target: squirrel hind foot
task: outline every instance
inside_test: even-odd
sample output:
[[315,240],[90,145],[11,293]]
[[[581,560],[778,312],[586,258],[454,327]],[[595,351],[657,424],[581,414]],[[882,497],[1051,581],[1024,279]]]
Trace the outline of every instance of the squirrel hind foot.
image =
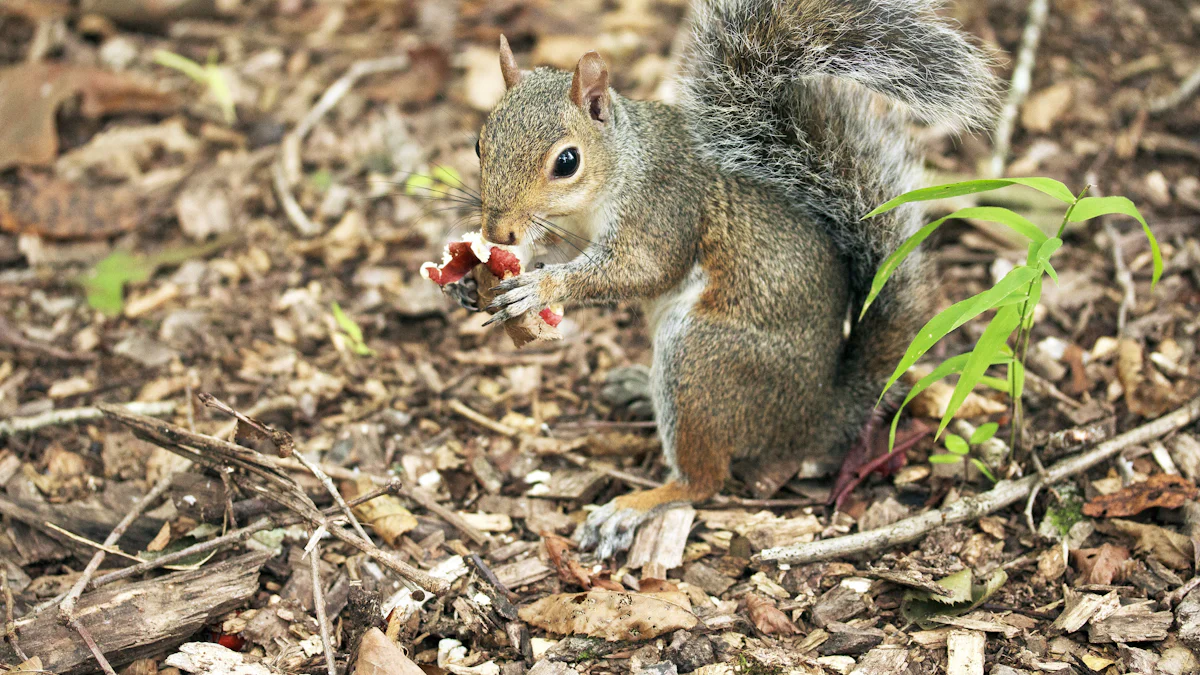
[[602,560],[610,558],[617,553],[629,549],[640,525],[665,510],[705,500],[714,493],[708,490],[700,490],[679,482],[671,482],[657,488],[629,493],[616,498],[591,513],[585,522],[579,526],[574,537],[583,550],[595,549],[597,558]]

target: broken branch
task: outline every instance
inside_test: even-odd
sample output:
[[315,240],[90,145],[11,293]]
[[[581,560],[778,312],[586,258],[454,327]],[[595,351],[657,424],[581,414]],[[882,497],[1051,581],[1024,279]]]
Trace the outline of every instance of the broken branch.
[[1028,496],[1036,484],[1051,485],[1090,468],[1112,457],[1128,447],[1145,443],[1190,424],[1200,417],[1200,397],[1196,397],[1181,408],[1148,423],[1101,443],[1091,450],[1059,462],[1047,469],[1045,479],[1040,475],[1031,475],[1016,481],[1001,481],[993,489],[978,496],[965,498],[945,508],[902,520],[883,528],[830,539],[764,550],[758,556],[760,560],[800,564],[873,552],[917,540],[936,527],[973,520],[1008,506]]

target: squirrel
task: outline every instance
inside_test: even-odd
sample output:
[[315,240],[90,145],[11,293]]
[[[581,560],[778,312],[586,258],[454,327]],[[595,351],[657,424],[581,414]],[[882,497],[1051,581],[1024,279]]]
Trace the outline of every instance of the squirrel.
[[504,36],[500,40],[500,63],[506,91],[479,131],[482,236],[499,245],[523,245],[549,233],[546,222],[587,244],[573,261],[535,268],[501,283],[491,308],[500,321],[556,304],[583,305],[633,300],[644,302],[653,342],[650,389],[661,445],[673,477],[661,487],[620,496],[591,513],[575,537],[603,559],[629,547],[639,524],[664,508],[707,500],[722,489],[734,458],[841,455],[861,437],[887,378],[929,312],[927,268],[918,251],[908,256],[861,320],[858,316],[878,265],[921,225],[921,209],[912,204],[863,221],[870,209],[919,185],[922,163],[907,130],[910,119],[962,128],[985,128],[993,114],[997,88],[986,55],[934,9],[934,0],[710,0],[695,7],[692,38],[684,59],[678,105],[626,99],[611,88],[609,68],[596,51],[582,55],[573,73],[544,67],[522,72]]

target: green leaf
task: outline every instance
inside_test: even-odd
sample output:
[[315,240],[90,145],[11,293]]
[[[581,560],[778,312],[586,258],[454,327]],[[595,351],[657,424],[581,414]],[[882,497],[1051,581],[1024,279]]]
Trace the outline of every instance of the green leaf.
[[1049,178],[1032,177],[1028,178],[985,179],[960,182],[919,189],[901,195],[883,204],[864,216],[864,219],[875,216],[907,203],[936,200],[996,190],[1013,185],[1022,185],[1035,189],[1068,204],[1075,202],[1075,197],[1067,187],[1060,182]]
[[951,453],[961,456],[969,454],[969,447],[966,441],[961,437],[955,434],[947,433],[944,439],[944,444],[947,450]]
[[975,584],[968,568],[936,582],[954,590],[952,598],[945,598],[923,591],[910,590],[902,597],[901,614],[906,620],[913,622],[927,630],[942,625],[936,620],[940,617],[960,616],[974,610],[988,600],[1007,580],[1007,574],[1002,570],[998,570],[983,584]]
[[993,483],[999,482],[989,467],[980,460],[976,458],[970,458],[970,462],[986,477]]
[[932,464],[953,464],[963,462],[963,457],[959,455],[946,453],[948,454],[936,454],[929,456],[928,461]]
[[206,84],[207,76],[205,67],[183,56],[163,50],[156,50],[153,55],[154,62],[158,64],[178,71],[199,83]]
[[131,254],[125,251],[115,251],[95,265],[92,271],[79,279],[84,289],[89,307],[110,316],[120,315],[124,307],[124,291],[126,284],[143,282],[149,279],[157,266],[145,257]]
[[1044,266],[1052,255],[1061,247],[1063,243],[1061,239],[1057,237],[1053,237],[1048,239],[1041,244],[1038,249],[1032,265],[1040,268]]
[[1044,264],[1045,272],[1052,280],[1057,286],[1058,283],[1058,276],[1057,272],[1050,262],[1048,261]]
[[1071,211],[1069,218],[1070,222],[1082,222],[1102,215],[1124,215],[1134,218],[1140,223],[1149,242],[1153,260],[1152,286],[1156,285],[1163,271],[1163,262],[1160,248],[1156,239],[1146,222],[1132,201],[1122,196],[1111,196],[1107,197],[1087,197],[1079,200]]
[[[961,354],[945,360],[929,373],[912,386],[893,417],[889,435],[889,450],[894,448],[896,431],[900,418],[900,414],[909,402],[934,383],[961,371],[970,354]],[[1012,360],[1006,356],[995,361],[993,365],[1004,363]]]
[[1036,225],[1012,211],[1001,207],[970,207],[958,210],[923,227],[904,241],[898,249],[886,258],[879,268],[872,282],[871,288],[860,313],[861,318],[903,260],[931,235],[940,226],[950,219],[974,219],[1001,223],[1007,225],[1019,233],[1029,238],[1037,245],[1046,241],[1047,237]]
[[976,344],[964,366],[935,436],[940,436],[968,395],[993,361],[995,356],[1017,327],[1021,319],[1019,310],[1014,306],[1000,309],[990,322]]
[[972,434],[969,440],[971,445],[978,445],[992,438],[998,430],[998,424],[994,422],[989,422],[978,427]]
[[879,398],[898,381],[903,374],[943,337],[985,311],[993,308],[1015,291],[1026,284],[1040,273],[1037,269],[1026,266],[1017,266],[993,287],[974,296],[954,304],[931,319],[924,325],[910,344],[900,362],[886,384]]
[[1035,243],[1039,244],[1047,240],[1048,236],[1035,224],[1017,213],[1007,208],[992,206],[980,206],[961,209],[947,218],[953,218],[972,219],[1003,224]]
[[361,356],[370,356],[374,355],[374,351],[368,347],[365,343],[362,331],[360,327],[354,320],[344,313],[340,306],[336,301],[331,304],[331,309],[334,319],[338,326],[349,339],[351,349],[357,354]]

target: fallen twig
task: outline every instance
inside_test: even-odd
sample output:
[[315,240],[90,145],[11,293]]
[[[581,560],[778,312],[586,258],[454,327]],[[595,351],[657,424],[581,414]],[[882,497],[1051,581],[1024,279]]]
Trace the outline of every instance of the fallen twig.
[[322,642],[327,671],[329,675],[337,675],[331,636],[331,632],[328,620],[325,601],[320,574],[320,547],[318,541],[314,541],[312,549],[306,553],[309,557],[312,580],[314,607]]
[[509,437],[515,437],[519,435],[519,431],[509,426],[491,419],[467,406],[457,399],[453,399],[447,402],[448,407],[454,412],[467,419],[487,429]]
[[[886,527],[836,538],[764,550],[756,558],[766,561],[800,564],[867,553],[917,540],[936,527],[973,520],[1008,506],[1026,497],[1043,480],[1042,476],[1032,475],[1016,481],[1001,481],[991,490],[975,497],[964,498],[947,507],[902,520]],[[1185,426],[1200,418],[1200,397],[1196,397],[1181,408],[1148,423],[1101,443],[1089,451],[1061,461],[1048,468],[1044,484],[1051,485],[1073,475],[1087,470],[1131,446],[1142,444]]]
[[169,488],[174,477],[174,472],[163,476],[113,529],[103,543],[103,548],[95,553],[76,582],[68,592],[59,606],[59,617],[61,621],[75,629],[83,639],[103,670],[110,675],[116,675],[86,628],[77,619],[74,613],[75,605],[106,556],[106,548],[114,547],[128,528],[151,504],[155,503]]
[[355,531],[364,539],[370,540],[369,536],[363,528],[328,475],[323,472],[317,465],[308,460],[300,453],[294,452],[294,441],[290,434],[276,429],[239,412],[210,394],[203,393],[198,396],[205,405],[235,417],[241,423],[246,425],[258,433],[270,438],[276,445],[282,457],[292,457],[317,478],[340,508]]
[[470,524],[456,512],[438,503],[434,497],[426,491],[418,487],[404,484],[397,493],[410,499],[428,511],[439,517],[469,538],[478,545],[482,546],[487,544],[490,540],[488,536]]
[[998,177],[1004,174],[1016,118],[1020,107],[1028,94],[1032,79],[1031,75],[1036,59],[1037,50],[1042,30],[1048,14],[1049,0],[1030,0],[1027,22],[1022,35],[1022,39],[1008,94],[993,135],[993,152],[990,165],[991,176]]
[[1200,66],[1197,66],[1180,84],[1175,90],[1168,94],[1151,100],[1146,107],[1151,114],[1160,114],[1168,111],[1181,104],[1200,89]]
[[[51,426],[58,426],[104,418],[104,413],[97,407],[81,407],[48,411],[42,414],[25,417],[15,417],[0,421],[0,438],[20,433],[27,433]],[[120,404],[131,413],[149,416],[160,416],[172,414],[177,409],[177,403],[169,401],[161,402],[135,402]]]
[[430,576],[381,549],[372,542],[333,524],[320,512],[295,481],[281,471],[279,460],[221,439],[190,432],[176,425],[131,413],[117,406],[101,405],[105,415],[131,428],[139,437],[191,460],[218,469],[229,466],[242,470],[230,476],[243,489],[275,502],[294,512],[311,525],[325,528],[330,534],[358,549],[387,568],[431,593],[442,596],[450,586],[445,580]]
[[14,618],[13,611],[14,599],[10,588],[8,584],[8,576],[7,565],[0,565],[0,586],[2,586],[3,597],[5,608],[5,636],[9,642],[21,662],[28,660],[28,656],[23,652],[19,644],[14,625]]
[[410,61],[407,53],[376,59],[356,62],[337,80],[327,89],[292,132],[283,139],[279,154],[271,168],[273,186],[288,219],[302,236],[311,237],[321,233],[321,226],[309,219],[291,192],[289,176],[298,174],[301,162],[300,149],[302,141],[317,123],[345,96],[358,80],[371,74],[398,70],[407,67]]

